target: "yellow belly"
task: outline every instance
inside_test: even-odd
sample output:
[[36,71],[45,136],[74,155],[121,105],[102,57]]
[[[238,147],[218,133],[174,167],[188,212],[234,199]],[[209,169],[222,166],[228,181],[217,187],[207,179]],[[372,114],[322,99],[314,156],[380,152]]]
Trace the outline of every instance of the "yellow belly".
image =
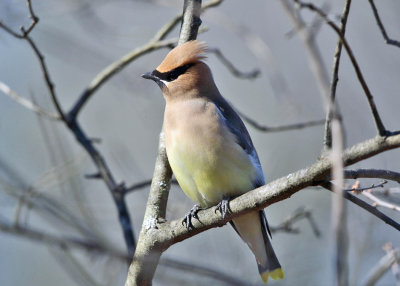
[[194,134],[184,134],[176,132],[171,132],[172,138],[167,138],[167,153],[171,167],[177,180],[181,187],[188,197],[203,207],[208,207],[216,204],[226,196],[235,196],[246,192],[252,189],[256,171],[249,157],[239,145],[234,142],[234,136],[222,136],[220,131],[214,134],[208,133],[198,132]]

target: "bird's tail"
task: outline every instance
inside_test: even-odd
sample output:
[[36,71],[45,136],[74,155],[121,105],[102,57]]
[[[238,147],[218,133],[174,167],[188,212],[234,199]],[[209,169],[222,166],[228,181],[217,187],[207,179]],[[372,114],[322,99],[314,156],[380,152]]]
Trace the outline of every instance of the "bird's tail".
[[264,211],[254,211],[236,218],[231,223],[235,230],[248,245],[256,257],[258,268],[261,278],[264,283],[267,283],[270,276],[273,280],[284,279],[284,272],[276,256],[268,235],[270,233]]

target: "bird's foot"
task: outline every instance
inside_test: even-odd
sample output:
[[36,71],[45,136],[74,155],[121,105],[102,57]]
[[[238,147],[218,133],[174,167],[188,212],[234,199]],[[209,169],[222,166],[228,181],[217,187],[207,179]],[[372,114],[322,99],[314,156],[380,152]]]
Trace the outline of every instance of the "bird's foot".
[[220,212],[223,219],[227,216],[225,215],[232,212],[231,211],[229,207],[229,202],[231,199],[231,197],[223,197],[223,198],[216,206],[214,212],[216,213],[218,211]]
[[191,209],[185,216],[185,217],[182,221],[182,225],[186,226],[186,228],[189,232],[190,228],[193,228],[194,230],[194,227],[191,221],[192,219],[192,217],[198,220],[199,220],[198,214],[197,216],[198,211],[202,210],[202,209],[199,204],[198,206],[196,203]]

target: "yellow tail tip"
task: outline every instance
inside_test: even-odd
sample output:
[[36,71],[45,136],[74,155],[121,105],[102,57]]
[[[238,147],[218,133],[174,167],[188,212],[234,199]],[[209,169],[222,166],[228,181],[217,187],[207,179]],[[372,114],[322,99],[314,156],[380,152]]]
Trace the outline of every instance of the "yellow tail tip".
[[260,273],[261,278],[264,283],[266,283],[268,282],[268,278],[270,277],[275,280],[282,279],[284,278],[284,272],[282,268],[279,268],[272,271],[266,271],[262,273]]

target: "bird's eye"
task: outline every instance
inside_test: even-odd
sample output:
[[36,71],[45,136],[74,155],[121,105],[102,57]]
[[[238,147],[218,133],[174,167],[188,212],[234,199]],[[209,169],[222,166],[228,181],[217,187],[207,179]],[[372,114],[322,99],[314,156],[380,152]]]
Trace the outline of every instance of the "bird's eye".
[[166,73],[166,79],[168,82],[173,81],[178,78],[178,77],[186,72],[190,67],[194,65],[193,63],[189,63],[191,64],[186,64],[176,68],[171,71]]
[[162,80],[169,82],[176,80],[179,76],[185,73],[188,69],[194,65],[194,63],[190,63],[178,67],[168,72],[164,72],[162,73],[157,70],[154,70],[151,74]]

